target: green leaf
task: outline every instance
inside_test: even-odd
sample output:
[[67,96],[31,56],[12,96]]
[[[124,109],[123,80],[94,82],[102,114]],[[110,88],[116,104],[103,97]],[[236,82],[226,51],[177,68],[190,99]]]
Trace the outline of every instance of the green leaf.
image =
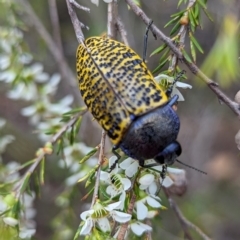
[[183,55],[187,61],[191,63],[192,61],[190,57],[185,50],[184,48],[182,51]]
[[154,69],[152,73],[155,74],[157,72],[162,68],[163,68],[166,63],[167,63],[168,59],[167,57],[166,60],[160,64],[158,65],[160,66],[158,66]]
[[206,4],[201,0],[197,0],[197,1],[201,6],[203,9],[207,9]]
[[196,51],[193,43],[190,39],[190,49],[192,57],[194,62],[196,62]]
[[168,26],[177,22],[179,22],[179,21],[181,17],[182,16],[178,16],[174,18],[167,23],[164,27],[165,28]]
[[40,174],[39,177],[41,186],[42,185],[44,185],[44,180],[45,166],[45,158],[43,158],[40,164]]
[[184,9],[179,12],[175,13],[170,16],[171,18],[174,17],[179,16],[179,18],[181,18],[183,14],[188,10]]
[[98,151],[98,148],[97,147],[95,148],[88,153],[87,154],[87,155],[82,158],[79,162],[81,164],[83,164],[85,162],[91,157]]
[[203,10],[205,14],[208,18],[209,20],[213,22],[213,19],[209,12],[205,9],[203,9]]
[[181,26],[180,22],[178,21],[174,27],[172,29],[170,33],[170,36],[174,35],[180,28]]
[[150,57],[156,54],[158,54],[162,52],[167,46],[167,44],[165,43],[163,44],[152,52],[150,55]]
[[202,48],[198,42],[192,34],[190,32],[189,37],[191,41],[195,46],[198,50],[199,52],[203,54],[204,52]]
[[23,183],[22,183],[20,191],[21,194],[25,192],[24,191],[27,189],[29,182],[29,180],[31,175],[30,171],[29,173],[28,171],[24,177]]

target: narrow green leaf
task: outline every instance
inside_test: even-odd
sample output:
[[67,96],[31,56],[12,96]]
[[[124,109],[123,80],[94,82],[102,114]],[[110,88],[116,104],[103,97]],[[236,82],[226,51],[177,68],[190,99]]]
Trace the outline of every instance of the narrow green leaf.
[[98,151],[98,148],[97,147],[93,149],[88,153],[87,154],[87,155],[82,158],[79,162],[81,164],[85,162]]
[[190,57],[185,50],[184,48],[182,51],[183,55],[187,61],[191,63],[192,61]]
[[183,2],[185,0],[179,0],[177,7],[178,9],[179,7]]
[[164,27],[165,28],[172,24],[175,24],[177,21],[178,23],[181,17],[180,15],[180,17],[178,16],[174,18],[167,23]]
[[154,69],[152,73],[154,74],[160,70],[161,70],[161,67],[162,69],[167,62],[168,61],[168,57],[165,61],[160,64],[158,65],[160,66],[158,66]]
[[190,39],[190,51],[194,62],[196,62],[196,51],[193,43]]
[[92,185],[92,181],[93,183],[95,179],[95,174],[96,170],[92,171],[87,180],[85,185],[86,189],[91,183]]
[[17,201],[16,202],[13,206],[11,210],[13,214],[13,215],[17,220],[20,214],[21,208],[21,204],[19,200]]
[[203,9],[207,9],[206,4],[201,0],[197,0],[197,1],[201,6]]
[[156,54],[158,54],[162,52],[167,46],[167,44],[165,43],[163,44],[152,52],[150,55],[150,57]]
[[27,172],[24,178],[23,183],[21,187],[20,192],[21,194],[24,193],[24,192],[28,186],[29,182],[29,181],[31,174],[30,172]]
[[74,124],[71,128],[71,130],[69,134],[69,139],[70,145],[73,145],[75,137],[74,131],[75,133],[74,128]]
[[200,4],[195,4],[193,9],[195,18],[196,18],[199,23],[200,10],[199,5]]
[[170,36],[174,35],[180,28],[181,26],[180,22],[178,21],[174,27],[172,29],[170,33]]
[[205,14],[208,18],[209,20],[213,22],[213,19],[209,12],[205,9],[203,9],[203,10]]
[[42,185],[44,185],[44,177],[45,173],[44,175],[45,171],[45,158],[43,158],[40,164],[40,176],[39,177],[41,186]]
[[78,182],[82,182],[88,178],[93,174],[95,174],[96,168],[95,166],[95,168],[89,171],[88,173],[78,180]]
[[75,137],[79,132],[79,131],[82,121],[82,117],[79,117],[79,118],[76,123],[75,126]]
[[81,107],[79,108],[75,108],[63,114],[63,116],[66,116],[78,113],[79,112],[81,112],[87,108],[85,107]]
[[159,62],[160,64],[166,60],[167,59],[168,59],[170,51],[170,48],[168,48],[168,50],[167,48],[165,52],[164,52],[159,60]]
[[193,33],[192,35],[190,32],[189,37],[191,41],[195,46],[198,50],[199,52],[203,54],[204,52],[202,48],[198,42],[193,35]]
[[193,11],[191,10],[189,10],[189,14],[188,14],[190,22],[190,24],[194,27],[194,31],[193,31],[194,33],[197,24],[196,23],[195,18],[193,14]]
[[[170,16],[171,18],[174,17],[179,16],[179,18],[181,18],[183,14],[188,10],[184,9],[179,12],[175,13]],[[182,0],[180,0],[180,1],[181,1]]]

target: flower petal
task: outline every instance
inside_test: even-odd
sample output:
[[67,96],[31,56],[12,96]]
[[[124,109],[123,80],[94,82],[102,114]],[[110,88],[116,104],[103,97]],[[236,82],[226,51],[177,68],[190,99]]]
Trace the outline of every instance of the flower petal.
[[149,192],[151,195],[155,195],[157,191],[158,187],[156,183],[157,182],[153,182],[149,187]]
[[129,189],[131,186],[131,181],[127,178],[123,178],[122,177],[121,182],[123,185],[123,187],[125,191]]
[[97,219],[98,224],[102,231],[105,232],[109,232],[111,230],[109,220],[108,219],[104,217],[105,218],[101,218]]
[[86,221],[88,216],[92,215],[94,212],[94,210],[92,209],[90,210],[88,210],[81,213],[80,216],[82,220]]
[[168,188],[169,187],[174,183],[170,177],[166,176],[166,177],[163,181],[163,183],[161,178],[160,177],[160,182],[164,187]]
[[121,202],[122,201],[120,201],[113,203],[108,205],[108,206],[105,207],[106,210],[111,211],[115,209],[120,206]]
[[152,199],[149,195],[146,199],[149,206],[150,206],[154,208],[160,208],[161,206],[161,205],[158,201],[153,198]]
[[123,223],[128,222],[131,218],[132,216],[130,214],[118,211],[114,210],[116,211],[113,211],[111,215],[112,215],[113,219],[118,222]]
[[148,225],[144,224],[140,222],[136,222],[136,223],[131,224],[131,229],[135,235],[140,236],[144,233],[143,232],[147,231],[151,231],[153,229]]
[[93,225],[93,220],[90,218],[88,218],[85,222],[80,232],[80,235],[87,235],[91,232]]
[[136,203],[137,217],[138,220],[142,220],[146,218],[147,216],[148,209],[141,201],[137,201]]
[[134,160],[134,162],[126,169],[125,173],[129,178],[130,176],[130,178],[134,176],[137,171],[138,171],[139,163],[138,161]]
[[146,174],[139,179],[139,183],[142,185],[149,186],[154,180],[154,175],[152,174]]
[[125,170],[131,165],[133,161],[136,161],[131,158],[128,158],[126,159],[119,164],[119,165],[121,169]]

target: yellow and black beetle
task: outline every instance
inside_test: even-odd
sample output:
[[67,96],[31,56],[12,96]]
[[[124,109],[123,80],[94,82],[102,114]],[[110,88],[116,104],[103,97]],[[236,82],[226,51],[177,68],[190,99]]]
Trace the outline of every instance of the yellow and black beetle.
[[98,37],[92,37],[85,40],[84,45],[80,44],[77,50],[77,58],[76,65],[80,91],[83,98],[89,110],[98,122],[107,133],[114,145],[113,152],[118,156],[115,151],[118,147],[127,155],[139,161],[140,165],[144,167],[144,161],[152,158],[157,162],[161,164],[171,165],[181,153],[181,145],[176,141],[180,126],[180,122],[176,113],[172,108],[178,98],[177,94],[170,99],[164,91],[155,81],[151,73],[139,55],[135,53],[132,49],[117,41],[108,38]]

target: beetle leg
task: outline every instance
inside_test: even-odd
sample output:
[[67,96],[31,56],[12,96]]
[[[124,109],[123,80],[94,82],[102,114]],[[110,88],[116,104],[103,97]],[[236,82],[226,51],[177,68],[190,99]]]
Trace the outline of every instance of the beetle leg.
[[116,146],[115,145],[112,149],[113,154],[117,157],[117,158],[114,163],[110,166],[109,173],[115,168],[118,162],[121,157],[121,156],[116,150],[119,148]]
[[[148,33],[152,24],[153,24],[153,20],[150,20],[150,21],[146,29],[146,31],[144,37],[144,41],[143,56],[143,61],[144,63],[146,59],[147,45],[148,37]],[[153,32],[153,35],[155,39],[157,38],[155,34]]]

